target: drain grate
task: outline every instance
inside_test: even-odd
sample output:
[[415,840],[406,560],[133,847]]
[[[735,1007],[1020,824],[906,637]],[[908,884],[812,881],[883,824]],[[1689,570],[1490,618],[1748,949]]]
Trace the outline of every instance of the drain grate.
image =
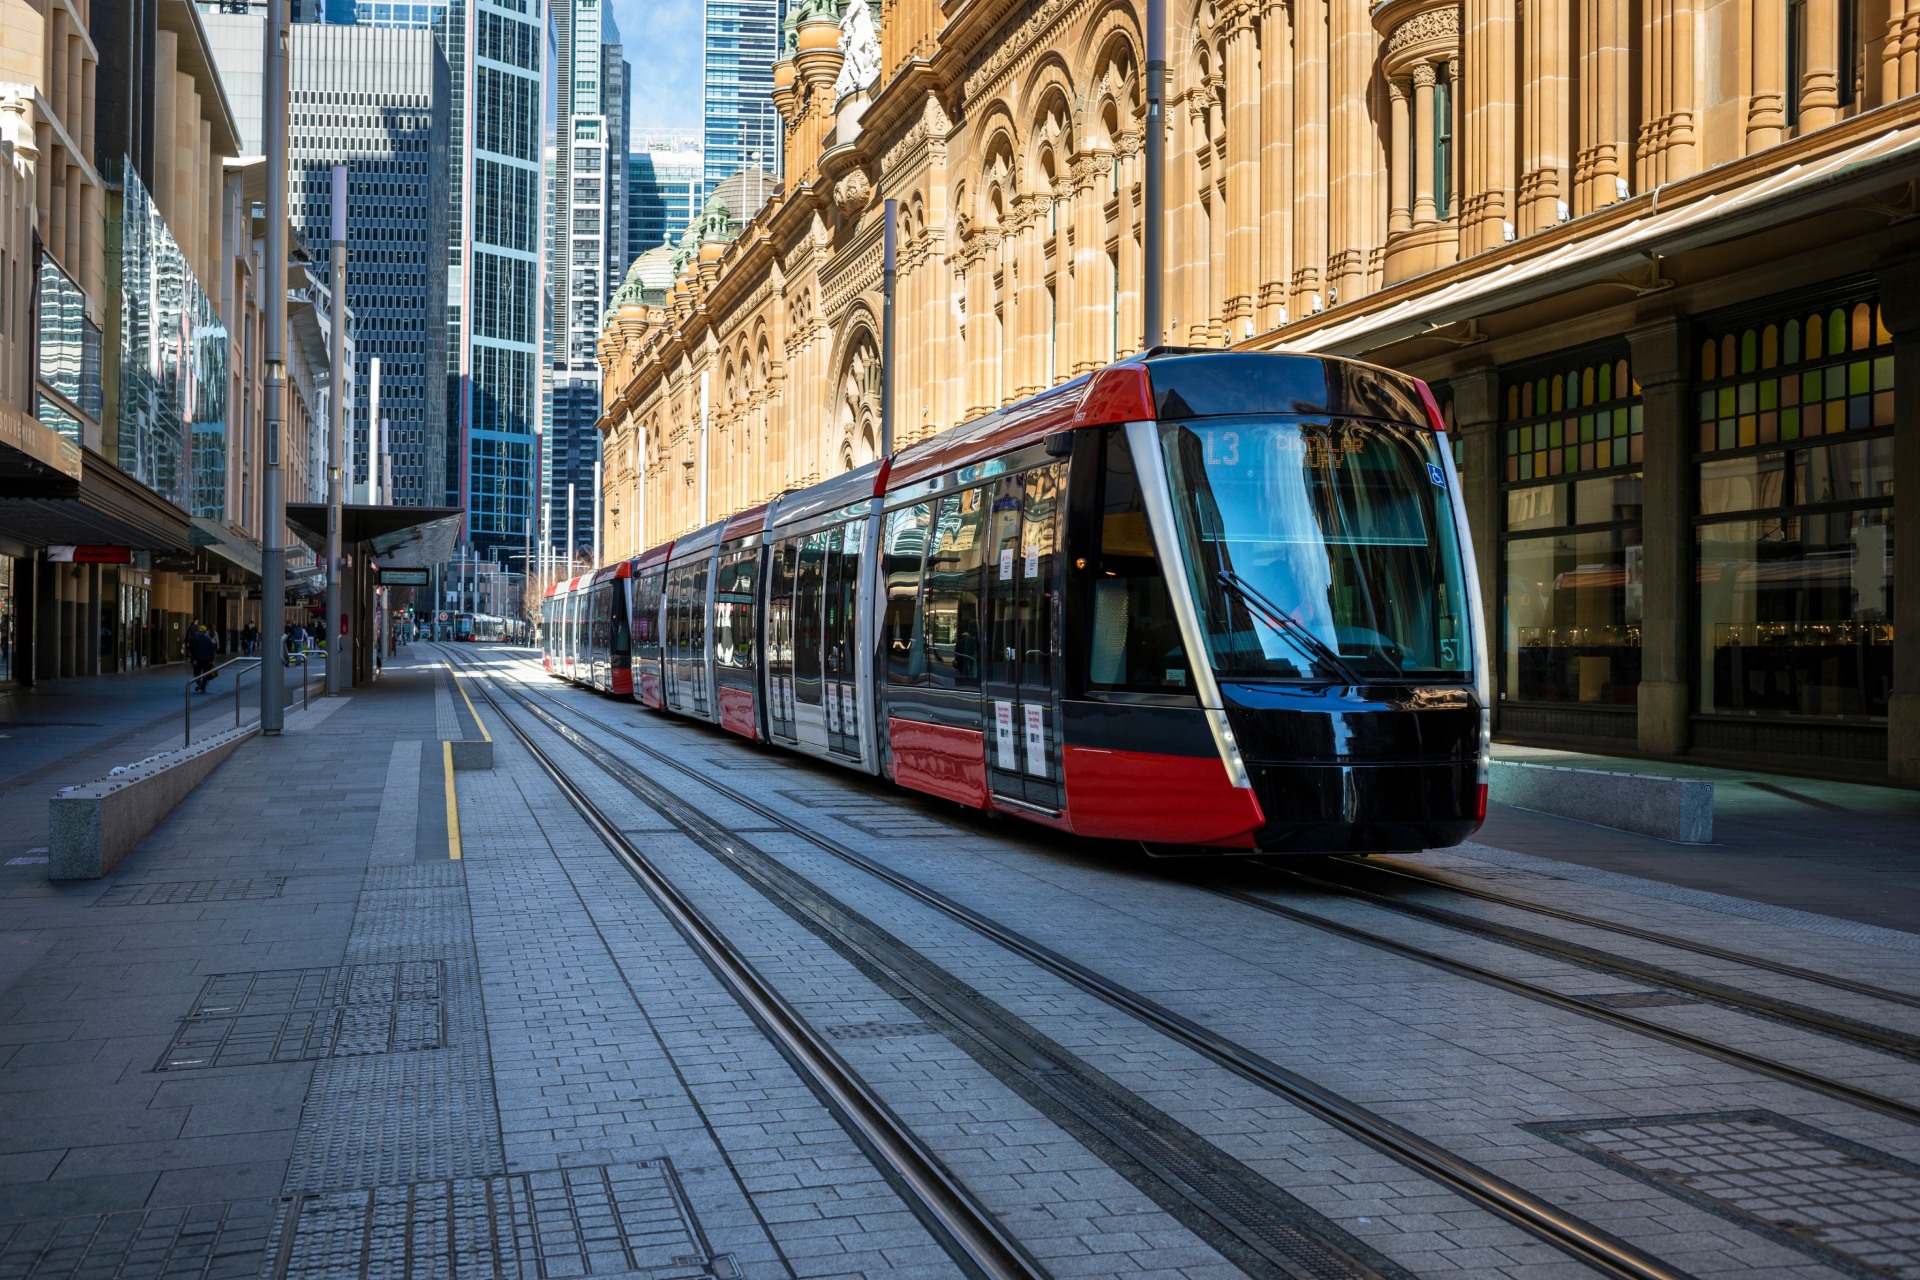
[[668,1160],[422,1183],[295,1197],[0,1224],[0,1276],[10,1280],[327,1280],[434,1280],[460,1276],[512,1280],[636,1274],[654,1280],[737,1280],[742,1273],[733,1254],[714,1255]]
[[298,1198],[290,1207],[295,1229],[277,1234],[270,1280],[338,1280],[379,1276],[384,1280],[455,1276],[539,1278],[640,1273],[655,1280],[731,1280],[741,1274],[732,1255],[712,1256],[670,1162],[662,1160],[406,1185]]
[[830,1039],[838,1041],[861,1041],[936,1034],[925,1021],[911,1020],[905,1021],[846,1024],[824,1027],[824,1034]]
[[298,1061],[439,1048],[444,1040],[443,974],[438,960],[214,975],[208,979],[155,1069],[166,1071]]
[[1676,1194],[1701,1207],[1856,1275],[1920,1278],[1920,1166],[1768,1112],[1754,1111],[1531,1125],[1523,1127]]
[[78,1216],[0,1225],[0,1275],[14,1280],[251,1280],[260,1275],[268,1258],[267,1246],[279,1205],[269,1200]]
[[1696,1000],[1668,992],[1653,991],[1649,992],[1630,992],[1580,997],[1592,1003],[1615,1009],[1631,1009],[1696,1004]]
[[242,879],[114,885],[92,903],[93,907],[147,906],[273,899],[280,896],[286,881],[284,876],[267,879]]

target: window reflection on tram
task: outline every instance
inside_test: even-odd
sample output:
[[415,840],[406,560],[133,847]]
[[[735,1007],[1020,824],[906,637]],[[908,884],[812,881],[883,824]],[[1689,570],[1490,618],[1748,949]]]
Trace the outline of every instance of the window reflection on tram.
[[1160,433],[1189,574],[1217,671],[1237,676],[1326,679],[1436,678],[1471,670],[1461,559],[1441,455],[1433,440],[1406,428],[1355,421],[1309,422],[1267,418],[1217,418],[1161,426]]

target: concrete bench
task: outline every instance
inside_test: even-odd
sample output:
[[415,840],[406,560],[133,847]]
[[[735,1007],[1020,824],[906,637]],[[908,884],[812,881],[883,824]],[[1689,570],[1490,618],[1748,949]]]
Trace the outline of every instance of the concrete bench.
[[1684,843],[1711,843],[1714,786],[1710,780],[1623,773],[1536,764],[1493,761],[1489,782],[1490,801]]
[[97,781],[62,790],[50,800],[49,876],[53,879],[94,879],[111,870],[242,742],[258,732],[258,725],[233,729],[201,739],[189,747],[159,755]]

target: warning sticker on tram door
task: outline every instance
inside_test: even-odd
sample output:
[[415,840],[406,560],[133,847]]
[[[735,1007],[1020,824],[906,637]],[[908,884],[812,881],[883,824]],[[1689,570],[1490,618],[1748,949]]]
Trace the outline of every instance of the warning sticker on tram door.
[[1024,707],[1027,769],[1030,774],[1041,777],[1047,776],[1043,723],[1043,707],[1029,704]]
[[998,766],[1002,771],[1018,772],[1018,756],[1014,728],[1013,705],[1007,701],[995,701],[996,738],[998,750]]

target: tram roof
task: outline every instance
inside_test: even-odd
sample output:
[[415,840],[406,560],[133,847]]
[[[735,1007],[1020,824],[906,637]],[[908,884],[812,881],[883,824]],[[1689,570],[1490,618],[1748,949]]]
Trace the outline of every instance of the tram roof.
[[672,544],[670,560],[676,561],[711,550],[718,542],[726,521],[714,522],[702,528],[683,535]]
[[599,568],[590,575],[590,584],[595,585],[631,576],[632,566],[630,561],[623,560]]
[[675,542],[671,540],[643,552],[632,561],[635,572],[664,563],[670,558]]
[[722,542],[764,531],[767,525],[772,503],[763,503],[738,513],[726,520],[718,540]]

